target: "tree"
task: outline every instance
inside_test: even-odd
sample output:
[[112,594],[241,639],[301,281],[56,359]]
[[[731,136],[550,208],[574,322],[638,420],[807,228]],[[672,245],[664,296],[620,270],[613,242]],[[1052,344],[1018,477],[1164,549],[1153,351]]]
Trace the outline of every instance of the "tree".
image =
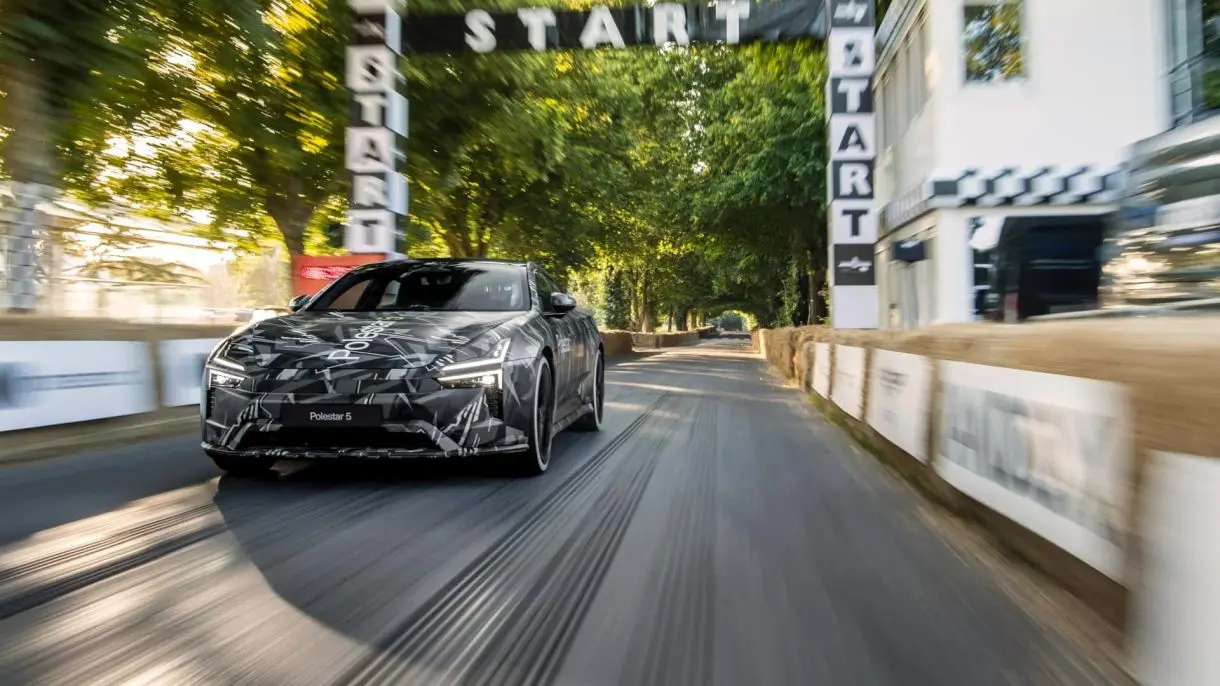
[[[201,210],[210,214],[214,235],[240,228],[255,241],[273,227],[292,254],[303,255],[316,213],[345,190],[342,159],[348,97],[342,80],[348,18],[345,0],[204,0],[167,6],[159,17],[166,28],[156,60],[129,81],[133,86],[155,84],[167,95],[133,107],[131,94],[121,90],[80,123],[73,185],[97,201],[118,199],[146,213],[177,217]],[[123,39],[140,43],[146,36],[129,30]],[[131,131],[120,139],[127,144],[113,154],[115,135]]]
[[[73,114],[87,102],[99,73],[123,73],[146,57],[137,51],[117,49],[108,39],[114,29],[137,14],[133,9],[135,2],[98,0],[8,0],[0,6],[0,85],[5,96],[0,111],[0,125],[7,131],[0,143],[3,171],[12,181],[18,207],[32,209],[38,201],[54,198],[60,187],[63,151],[70,148]],[[10,227],[9,246],[17,254],[16,263],[34,264],[39,231],[35,212],[17,212]],[[32,292],[33,273],[10,266],[7,270],[9,305],[11,311],[33,311],[36,299],[24,295]]]

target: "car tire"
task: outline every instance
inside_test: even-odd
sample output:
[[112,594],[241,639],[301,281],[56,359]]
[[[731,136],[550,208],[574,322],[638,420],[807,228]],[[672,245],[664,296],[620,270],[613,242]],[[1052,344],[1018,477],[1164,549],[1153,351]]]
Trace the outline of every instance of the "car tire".
[[268,475],[275,464],[276,459],[231,456],[227,455],[209,455],[216,466],[229,475],[244,477],[259,477]]
[[550,364],[546,357],[542,357],[539,361],[536,376],[530,425],[527,430],[529,450],[519,454],[518,471],[524,476],[537,476],[546,472],[550,464],[554,421],[554,386]]
[[581,431],[600,431],[604,416],[605,390],[605,365],[603,352],[599,349],[595,364],[593,378],[593,411],[582,416],[572,424],[572,428]]

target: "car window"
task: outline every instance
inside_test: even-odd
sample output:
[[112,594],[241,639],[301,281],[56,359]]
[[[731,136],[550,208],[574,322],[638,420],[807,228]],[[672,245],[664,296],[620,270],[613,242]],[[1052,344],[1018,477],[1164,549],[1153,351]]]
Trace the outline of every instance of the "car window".
[[404,265],[391,265],[343,277],[305,309],[313,311],[381,311],[425,310],[460,311],[513,311],[526,309],[528,304],[523,267],[515,265],[445,263],[415,263]]
[[540,269],[535,269],[535,280],[538,290],[541,308],[545,312],[550,312],[554,311],[551,298],[552,294],[556,292],[561,292],[556,283],[544,272]]
[[345,289],[335,297],[332,307],[334,309],[355,309],[365,292],[370,282],[367,279],[354,284],[349,288]]

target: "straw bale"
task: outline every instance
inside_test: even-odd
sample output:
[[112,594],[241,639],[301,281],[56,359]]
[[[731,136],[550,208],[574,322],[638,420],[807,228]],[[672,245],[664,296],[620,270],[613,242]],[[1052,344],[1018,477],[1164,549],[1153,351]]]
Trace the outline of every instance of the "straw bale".
[[628,331],[616,330],[604,330],[600,332],[603,345],[604,354],[608,358],[620,356],[628,354],[633,351],[633,344],[632,333]]

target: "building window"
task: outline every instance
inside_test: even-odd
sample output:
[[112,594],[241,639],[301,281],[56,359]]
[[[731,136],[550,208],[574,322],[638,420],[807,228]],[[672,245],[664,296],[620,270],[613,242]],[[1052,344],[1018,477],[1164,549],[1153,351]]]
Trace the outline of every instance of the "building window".
[[977,0],[970,0],[964,9],[964,38],[965,78],[968,83],[1002,82],[1023,78],[1025,69],[1022,39],[1022,8],[1020,2],[1011,0],[998,0],[994,2],[981,2]]
[[1220,0],[1166,0],[1168,16],[1168,49],[1171,68],[1168,80],[1175,125],[1184,125],[1220,113]]

